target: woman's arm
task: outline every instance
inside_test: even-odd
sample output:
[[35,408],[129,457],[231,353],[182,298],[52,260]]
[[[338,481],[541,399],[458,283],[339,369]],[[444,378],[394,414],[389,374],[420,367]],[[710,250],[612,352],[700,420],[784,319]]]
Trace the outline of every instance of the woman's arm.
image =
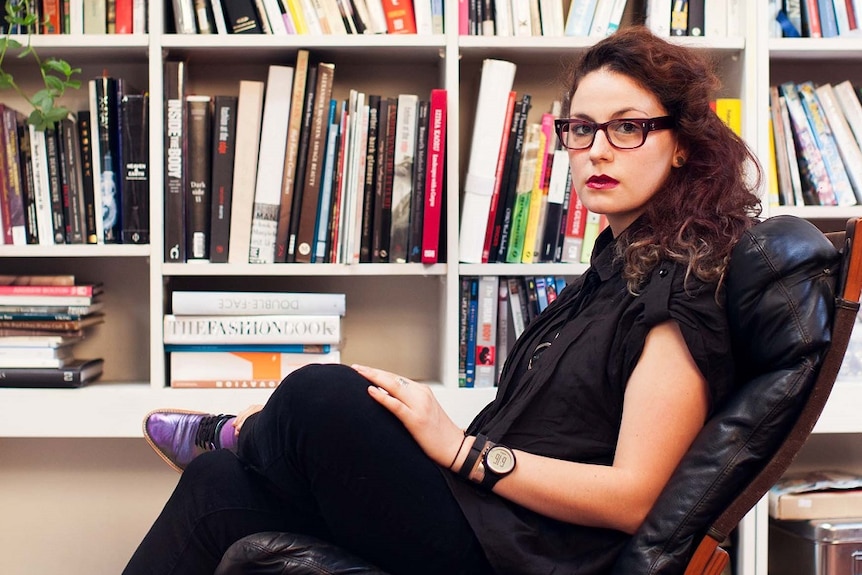
[[[654,326],[647,336],[643,352],[627,384],[620,434],[613,466],[576,463],[515,451],[517,464],[513,472],[499,481],[494,488],[494,492],[538,513],[564,521],[584,525],[611,528],[631,533],[639,526],[703,424],[708,410],[708,391],[706,382],[696,365],[675,322],[670,321]],[[444,467],[449,465],[457,452],[452,470],[458,470],[466,458],[474,438],[469,436],[461,447],[462,433],[443,411],[427,387],[416,384],[400,385],[396,375],[375,369],[353,366],[378,386],[369,387],[369,393],[399,418],[430,457]]]

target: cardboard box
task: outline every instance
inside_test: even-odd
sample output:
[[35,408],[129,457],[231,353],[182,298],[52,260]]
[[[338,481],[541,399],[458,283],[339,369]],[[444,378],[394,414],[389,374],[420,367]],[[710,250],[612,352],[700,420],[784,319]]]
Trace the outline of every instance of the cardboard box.
[[862,575],[862,518],[835,521],[821,520],[799,521],[783,521],[771,520],[769,535],[768,571],[770,575]]
[[862,517],[862,477],[839,471],[819,471],[798,475],[785,477],[769,491],[769,514],[772,518],[784,520],[841,519]]

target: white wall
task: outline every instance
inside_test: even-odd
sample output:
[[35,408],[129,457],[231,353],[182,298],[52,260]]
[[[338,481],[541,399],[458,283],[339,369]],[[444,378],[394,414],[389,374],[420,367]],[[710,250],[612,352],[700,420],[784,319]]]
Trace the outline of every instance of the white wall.
[[179,476],[159,459],[142,439],[0,439],[0,572],[4,575],[40,575],[54,573],[69,575],[119,575],[136,547],[172,491]]

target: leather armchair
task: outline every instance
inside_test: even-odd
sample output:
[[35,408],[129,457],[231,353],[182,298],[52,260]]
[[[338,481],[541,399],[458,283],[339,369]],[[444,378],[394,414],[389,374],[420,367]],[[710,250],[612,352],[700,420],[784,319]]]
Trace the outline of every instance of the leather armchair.
[[[788,215],[765,220],[749,230],[735,247],[727,277],[728,311],[739,370],[738,390],[705,425],[641,527],[619,555],[613,575],[636,575],[718,574],[727,562],[727,554],[717,546],[787,468],[818,418],[841,364],[858,307],[859,289],[856,272],[849,273],[853,288],[835,287],[839,275],[845,278],[852,245],[842,236],[828,238],[809,222]],[[308,537],[286,533],[256,533],[237,542],[226,552],[216,574],[385,575],[379,569],[332,545]],[[854,229],[862,220],[850,220],[847,229]],[[833,243],[843,247],[845,264]]]

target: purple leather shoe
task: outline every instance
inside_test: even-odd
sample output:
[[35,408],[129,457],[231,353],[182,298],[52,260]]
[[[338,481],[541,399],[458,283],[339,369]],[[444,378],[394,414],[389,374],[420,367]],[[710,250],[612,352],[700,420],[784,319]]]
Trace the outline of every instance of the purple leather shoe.
[[144,418],[143,429],[144,437],[149,444],[164,461],[178,472],[182,472],[192,459],[205,452],[220,449],[219,434],[225,422],[232,418],[232,415],[216,415],[200,412],[181,410],[160,409],[151,412]]

